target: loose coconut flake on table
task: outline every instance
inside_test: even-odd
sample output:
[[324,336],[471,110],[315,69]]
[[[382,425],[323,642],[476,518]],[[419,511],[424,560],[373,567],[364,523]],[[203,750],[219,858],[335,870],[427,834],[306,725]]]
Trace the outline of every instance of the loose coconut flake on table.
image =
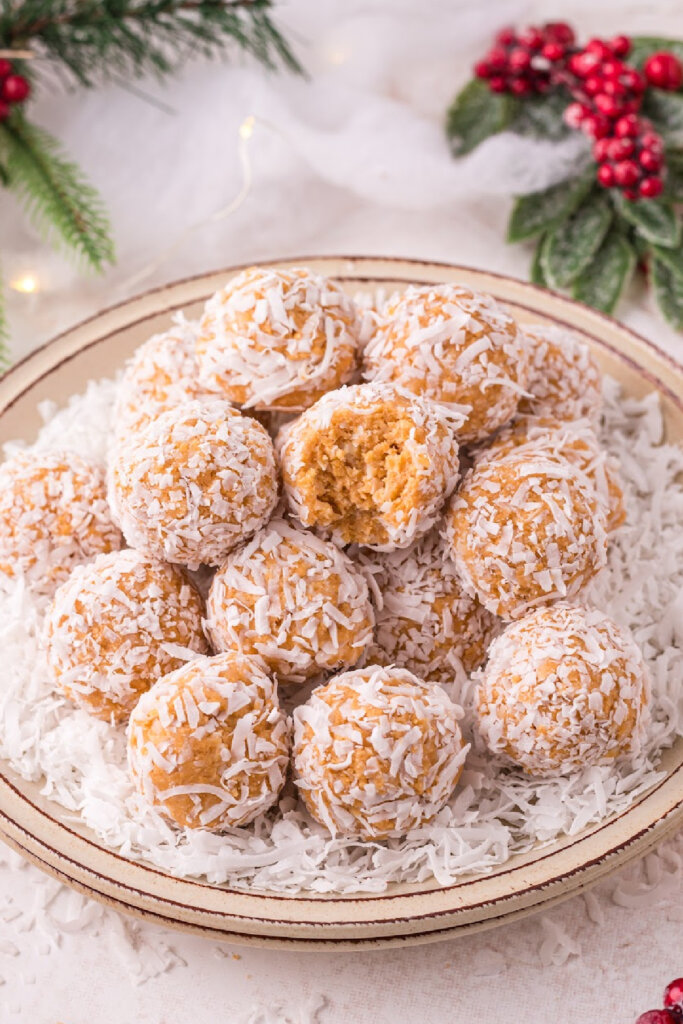
[[[657,766],[659,752],[683,732],[683,450],[662,442],[663,430],[657,394],[642,399],[620,398],[617,384],[607,381],[604,443],[621,462],[628,519],[611,544],[607,568],[589,590],[590,601],[633,631],[649,665],[653,683],[653,708],[644,748],[635,761],[610,768],[591,768],[566,777],[532,779],[516,771],[503,771],[475,745],[451,801],[431,823],[383,844],[333,839],[310,819],[291,795],[283,796],[278,814],[221,834],[175,830],[134,793],[126,765],[124,730],[113,728],[51,693],[38,643],[46,603],[15,580],[0,593],[0,635],[5,669],[0,699],[0,753],[22,777],[40,782],[43,793],[66,810],[65,820],[77,820],[94,831],[103,845],[181,877],[198,877],[244,889],[286,892],[382,892],[390,882],[435,880],[447,885],[466,872],[486,872],[539,842],[549,843],[623,809],[663,776]],[[104,463],[114,389],[112,381],[91,383],[82,395],[72,397],[63,411],[43,407],[47,421],[36,444],[43,450],[61,446]]]

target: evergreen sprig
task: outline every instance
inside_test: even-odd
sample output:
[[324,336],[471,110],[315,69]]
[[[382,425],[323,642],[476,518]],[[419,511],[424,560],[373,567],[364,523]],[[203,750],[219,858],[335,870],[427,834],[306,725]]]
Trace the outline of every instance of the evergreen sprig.
[[[301,67],[272,18],[272,0],[18,0],[0,0],[0,49],[28,49],[39,57],[51,58],[67,69],[79,84],[90,87],[115,76],[165,75],[175,70],[192,55],[216,57],[233,43],[271,69],[281,65],[300,73]],[[42,62],[32,64],[40,71]]]
[[0,126],[0,150],[8,187],[18,197],[30,219],[45,241],[66,247],[91,269],[101,271],[106,263],[113,262],[114,252],[109,223],[102,201],[95,189],[86,181],[78,166],[65,157],[57,141],[45,130],[29,122],[19,111],[15,111],[10,119]]

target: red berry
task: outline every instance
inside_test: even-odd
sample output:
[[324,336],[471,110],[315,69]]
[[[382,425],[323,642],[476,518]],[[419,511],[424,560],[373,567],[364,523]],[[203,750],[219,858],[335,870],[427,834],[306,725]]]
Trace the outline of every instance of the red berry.
[[584,78],[593,73],[599,63],[599,59],[595,54],[584,52],[572,55],[569,61],[569,70],[575,75],[580,78]]
[[634,137],[638,134],[640,127],[640,123],[634,114],[628,114],[618,119],[613,129],[617,137]]
[[549,61],[552,62],[557,62],[563,59],[565,55],[565,47],[560,43],[551,41],[544,45],[541,51],[541,55]]
[[644,169],[649,172],[655,172],[661,169],[663,162],[663,155],[652,150],[644,149],[640,153],[639,158],[639,162]]
[[600,184],[608,188],[614,186],[616,181],[614,169],[610,164],[604,163],[598,169],[597,174],[597,178]]
[[586,79],[584,85],[585,92],[590,96],[594,96],[601,92],[603,88],[603,80],[599,75],[593,74]]
[[631,138],[618,138],[609,140],[609,158],[616,161],[624,160],[631,156],[635,150],[635,144]]
[[513,28],[509,27],[505,27],[496,34],[495,41],[502,46],[509,46],[513,44],[517,41],[517,37]]
[[645,63],[644,68],[645,77],[650,84],[661,89],[675,91],[679,89],[683,83],[683,66],[676,56],[671,53],[659,52],[650,56]]
[[612,140],[608,138],[601,138],[594,143],[593,150],[593,156],[597,163],[602,163],[608,159]]
[[638,165],[634,161],[628,160],[617,162],[614,167],[615,183],[621,187],[629,187],[636,184],[640,176]]
[[640,143],[642,148],[651,150],[659,154],[663,154],[663,143],[661,138],[656,132],[649,130],[644,132],[640,138]]
[[612,57],[612,52],[609,46],[603,41],[597,38],[592,38],[586,45],[585,50],[589,53],[593,54],[601,61],[607,60]]
[[563,119],[567,125],[573,128],[578,128],[586,117],[591,115],[590,109],[578,102],[573,102],[566,107],[563,114]]
[[624,68],[623,62],[610,58],[603,62],[600,67],[600,72],[604,78],[609,79],[618,78],[621,74]]
[[505,69],[508,63],[508,58],[506,50],[501,47],[494,47],[487,53],[485,58],[492,69],[498,70]]
[[22,103],[29,95],[31,90],[28,81],[21,75],[12,74],[5,78],[0,88],[0,94],[5,101],[9,103]]
[[4,58],[0,58],[0,79],[4,79],[11,73],[12,69],[12,65],[10,61]]
[[477,78],[484,79],[490,78],[492,70],[487,60],[479,60],[474,66],[474,73]]
[[629,201],[635,201],[638,197],[638,193],[635,189],[629,188],[624,188],[622,191],[623,196]]
[[501,76],[494,76],[489,79],[489,87],[492,92],[501,93],[507,91],[507,82],[505,78]]
[[643,179],[640,183],[639,188],[640,195],[644,198],[655,198],[660,195],[663,189],[663,182],[661,177],[657,176],[652,176]]
[[683,1011],[683,977],[676,979],[669,983],[664,991],[663,1002],[665,1008]]
[[626,35],[618,35],[611,40],[609,44],[613,54],[618,57],[623,57],[627,56],[631,49],[631,41]]
[[515,95],[522,96],[529,95],[533,90],[532,84],[528,79],[522,78],[515,78],[510,84],[510,89]]
[[600,115],[590,114],[583,119],[580,127],[583,132],[590,137],[596,139],[601,139],[610,134],[611,127],[609,119]]
[[617,97],[623,97],[627,91],[625,86],[617,79],[610,79],[602,82],[602,92],[608,96]]
[[521,45],[527,47],[532,50],[537,51],[541,49],[545,41],[544,35],[537,26],[531,26],[519,34],[519,41]]
[[565,22],[548,22],[543,27],[546,38],[550,41],[556,42],[566,46],[572,45],[575,41],[575,35],[569,24]]
[[676,1024],[676,1018],[670,1013],[668,1009],[658,1010],[650,1010],[640,1015],[635,1024]]
[[0,99],[0,123],[4,121],[9,117],[10,113],[10,106]]
[[621,76],[621,81],[627,90],[639,95],[646,89],[646,81],[638,71],[633,68],[626,67]]
[[612,118],[616,118],[622,113],[623,105],[616,97],[608,95],[605,93],[600,93],[594,99],[595,105],[599,111],[607,117]]
[[512,50],[508,59],[510,69],[515,72],[525,71],[531,66],[531,55],[527,50],[520,47]]

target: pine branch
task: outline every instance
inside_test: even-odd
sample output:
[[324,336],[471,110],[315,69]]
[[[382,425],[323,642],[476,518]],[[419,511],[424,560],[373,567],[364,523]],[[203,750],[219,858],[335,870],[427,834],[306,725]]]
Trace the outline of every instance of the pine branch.
[[0,125],[0,148],[8,178],[8,186],[22,202],[28,215],[45,240],[52,243],[60,241],[93,269],[101,272],[104,264],[113,262],[114,254],[109,222],[99,195],[84,178],[79,168],[64,157],[56,140],[43,129],[31,124],[16,111],[9,120]]
[[[280,64],[299,73],[302,68],[271,18],[272,0],[101,0],[0,0],[0,48],[30,47],[37,55],[55,59],[67,67],[80,85],[92,86],[115,75],[138,76],[147,73],[166,75],[197,53],[211,58],[223,53],[232,42],[272,70]],[[40,63],[31,66],[40,69]]]

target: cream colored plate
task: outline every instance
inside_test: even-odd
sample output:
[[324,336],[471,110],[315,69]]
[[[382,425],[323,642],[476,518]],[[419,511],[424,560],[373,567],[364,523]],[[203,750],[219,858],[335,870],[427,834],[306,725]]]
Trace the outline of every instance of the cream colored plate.
[[[380,896],[294,898],[258,893],[250,894],[168,876],[156,868],[128,861],[99,844],[94,834],[65,821],[65,812],[39,794],[40,785],[26,782],[0,763],[0,830],[6,840],[42,868],[84,892],[123,911],[215,938],[247,943],[329,950],[432,941],[495,925],[551,905],[587,887],[632,858],[640,857],[683,823],[683,742],[681,738],[661,761],[666,777],[623,813],[570,838],[525,855],[516,855],[492,874],[468,877],[443,889],[436,882],[395,886]],[[658,350],[611,319],[567,299],[519,281],[463,267],[395,259],[350,258],[300,259],[273,264],[279,266],[303,264],[342,280],[350,291],[400,288],[407,283],[457,281],[485,291],[504,301],[519,320],[545,320],[565,324],[584,333],[605,370],[622,382],[629,393],[640,396],[655,388],[661,391],[669,440],[683,440],[683,369]],[[239,268],[233,268],[163,287],[105,312],[67,332],[24,360],[0,381],[0,440],[34,437],[41,423],[35,406],[44,398],[62,403],[94,377],[111,375],[138,344],[168,325],[172,311],[183,309],[195,315],[205,299]]]

